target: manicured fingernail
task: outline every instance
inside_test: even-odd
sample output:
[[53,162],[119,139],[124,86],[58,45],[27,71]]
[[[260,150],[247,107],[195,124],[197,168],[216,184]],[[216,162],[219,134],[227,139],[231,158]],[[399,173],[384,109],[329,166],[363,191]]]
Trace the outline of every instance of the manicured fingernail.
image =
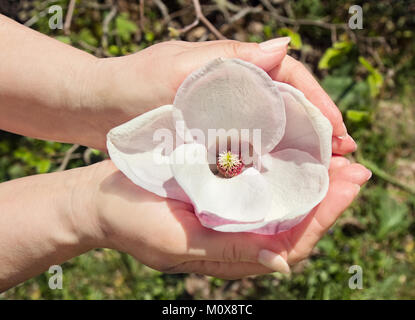
[[258,263],[259,263],[268,268],[281,273],[288,274],[290,273],[290,268],[286,261],[285,261],[283,257],[271,251],[265,249],[261,249],[258,255]]
[[342,140],[346,139],[347,137],[347,129],[345,124],[343,122],[343,128],[342,130],[343,134],[339,136],[336,137]]
[[291,39],[290,37],[284,37],[280,38],[273,39],[260,43],[259,46],[263,51],[267,52],[271,52],[278,51],[287,46]]
[[372,176],[372,171],[368,169],[367,168],[368,174],[367,182],[368,181],[368,179],[369,181]]
[[347,129],[344,123],[342,124],[343,130],[342,129],[343,134],[339,136],[337,137],[342,140],[346,138],[348,136],[347,131]]

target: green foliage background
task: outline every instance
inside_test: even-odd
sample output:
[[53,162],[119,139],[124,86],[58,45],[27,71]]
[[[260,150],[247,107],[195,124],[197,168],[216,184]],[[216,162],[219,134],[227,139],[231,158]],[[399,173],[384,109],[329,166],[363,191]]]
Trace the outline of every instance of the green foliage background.
[[[415,47],[415,1],[364,1],[301,0],[281,2],[244,0],[240,1],[202,1],[204,12],[211,22],[228,38],[258,42],[282,35],[289,35],[293,40],[290,53],[306,64],[315,74],[341,110],[351,134],[359,145],[359,150],[348,158],[364,163],[374,172],[373,178],[363,189],[359,197],[318,245],[308,259],[294,267],[292,276],[285,276],[277,274],[232,281],[194,275],[166,275],[143,266],[128,255],[108,249],[97,249],[62,264],[64,277],[62,290],[50,290],[47,283],[51,274],[45,273],[0,295],[0,299],[199,299],[203,298],[246,299],[415,299],[415,293],[415,154],[415,107],[414,103]],[[180,29],[194,20],[193,8],[190,0],[165,1],[170,18],[164,17],[156,1],[145,1],[141,19],[139,1],[77,1],[69,35],[61,30],[49,30],[47,8],[53,4],[61,5],[65,15],[69,0],[56,1],[14,1],[6,1],[0,7],[3,12],[23,23],[34,17],[32,28],[100,57],[130,54],[158,42],[175,38],[192,41],[212,40],[214,37],[202,24],[182,35]],[[10,133],[0,132],[0,182],[33,174],[51,172],[58,169],[70,145],[21,137]],[[347,23],[350,16],[347,9],[354,4],[363,5],[363,29],[352,31],[338,27],[334,38],[330,28],[307,24],[309,20],[340,24]],[[82,166],[103,159],[106,155],[80,146],[72,155],[67,168]],[[352,290],[348,287],[349,269],[354,264],[363,268],[363,290]],[[103,22],[114,5],[118,11],[108,26],[108,36],[104,37]],[[260,8],[231,22],[232,17],[248,6]],[[277,19],[277,14],[291,19],[288,23]],[[273,12],[266,4],[274,5]]]

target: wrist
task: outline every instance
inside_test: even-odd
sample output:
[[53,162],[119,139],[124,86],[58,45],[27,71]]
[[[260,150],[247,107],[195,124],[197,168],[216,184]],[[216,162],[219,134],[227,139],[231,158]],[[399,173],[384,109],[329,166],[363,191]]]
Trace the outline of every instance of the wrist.
[[67,197],[65,205],[66,210],[71,225],[71,229],[76,239],[77,243],[87,251],[94,248],[105,247],[106,240],[105,231],[101,226],[97,208],[97,195],[100,190],[100,184],[104,177],[102,168],[106,161],[89,166],[65,171],[68,175],[65,180]]
[[[96,141],[92,142],[94,147],[102,150],[106,150],[106,135],[110,129],[123,123],[152,109],[162,105],[172,103],[172,98],[174,95],[173,89],[163,82],[163,76],[154,76],[157,68],[153,63],[152,57],[144,52],[141,52],[131,55],[113,58],[101,58],[91,65],[87,74],[88,79],[82,93],[81,99],[83,108],[90,117],[90,126],[96,132],[98,137]],[[91,146],[91,142],[87,145]]]
[[[119,67],[118,58],[100,58],[90,65],[85,75],[84,85],[80,92],[80,100],[83,113],[87,118],[89,129],[93,133],[84,144],[91,147],[102,150],[106,150],[106,135],[110,129],[133,118],[136,115],[131,115],[128,108],[128,98],[122,87],[124,84],[122,72]],[[136,88],[140,88],[139,84],[130,82],[129,86],[132,85]]]

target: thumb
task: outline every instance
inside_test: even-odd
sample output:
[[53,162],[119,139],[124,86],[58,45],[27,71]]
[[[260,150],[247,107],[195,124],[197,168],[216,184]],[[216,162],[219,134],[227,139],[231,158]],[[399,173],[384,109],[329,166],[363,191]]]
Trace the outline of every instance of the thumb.
[[262,69],[267,72],[271,70],[282,62],[287,52],[287,46],[291,39],[288,37],[283,37],[266,41],[259,44],[257,43],[250,43],[228,40],[211,41],[202,43],[191,43],[191,45],[187,46],[186,51],[181,57],[189,72],[196,70],[212,60],[220,57],[231,58],[238,58],[245,61],[253,63]]

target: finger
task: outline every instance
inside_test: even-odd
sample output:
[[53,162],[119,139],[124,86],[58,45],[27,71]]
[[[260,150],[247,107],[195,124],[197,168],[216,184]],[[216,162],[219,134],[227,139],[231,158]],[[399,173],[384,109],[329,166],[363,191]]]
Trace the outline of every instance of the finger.
[[188,245],[189,249],[187,255],[183,257],[183,261],[197,261],[202,260],[227,263],[240,263],[244,262],[253,263],[259,263],[265,266],[269,269],[283,273],[289,273],[290,270],[285,258],[287,254],[284,244],[277,241],[275,236],[257,234],[244,232],[236,233],[230,233],[218,232],[204,227],[200,225],[200,227],[196,226],[187,231]]
[[[279,235],[275,236],[268,236],[250,233],[224,233],[215,231],[204,227],[200,225],[195,225],[188,233],[188,247],[193,249],[188,252],[188,254],[184,259],[198,260],[219,261],[227,263],[244,262],[249,262],[254,263],[259,262],[277,271],[283,270],[283,264],[278,264],[279,255],[285,260],[287,255],[287,249],[291,245],[286,238]],[[342,206],[342,192],[337,199],[331,195],[330,191],[333,187],[331,186],[327,196],[320,206],[325,202],[333,203],[338,205],[337,209],[344,210]],[[343,166],[347,160],[341,157],[336,157],[332,162],[332,171],[336,171],[333,168],[337,166],[339,171],[348,165]],[[272,253],[265,254],[266,259],[260,254],[264,248]],[[346,193],[351,190],[347,189],[341,191]],[[345,196],[344,203],[349,199]],[[310,213],[313,218],[315,213]],[[200,251],[196,248],[204,248]],[[352,191],[354,190],[352,185]]]
[[330,161],[329,171],[329,175],[330,175],[336,170],[350,164],[350,162],[347,158],[340,156],[333,156]]
[[302,63],[287,55],[286,55],[281,64],[277,66],[269,72],[270,76],[275,80],[287,83],[302,91],[307,98],[329,119],[333,127],[333,135],[346,137],[347,131],[343,121],[341,113],[337,107],[325,91],[321,87],[316,80]]
[[228,280],[233,280],[238,279],[249,276],[256,275],[268,274],[276,271],[265,267],[257,263],[241,262],[242,263],[220,262],[199,260],[197,261],[191,261],[183,263],[171,269],[167,270],[167,273],[194,273],[206,275]]
[[[258,261],[277,271],[281,271],[281,265],[278,265],[278,255],[286,260],[287,250],[291,245],[284,236],[267,236],[249,233],[224,233],[205,228],[201,226],[198,228],[193,228],[192,234],[189,234],[189,247],[194,248],[206,248],[203,250],[192,250],[186,259],[198,260],[202,259],[211,261],[234,262],[249,262],[254,263]],[[334,157],[331,162],[330,171],[331,175],[336,174],[340,177],[351,176],[355,178],[350,180],[353,184],[362,183],[367,180],[368,172],[363,166],[357,165],[352,166],[342,174],[341,171],[350,166],[348,160],[342,157]],[[323,202],[327,202],[337,204],[338,208],[342,209],[342,204],[341,193],[339,198],[333,197],[330,198],[331,185],[328,194]],[[268,259],[268,263],[264,262],[260,254],[264,248],[275,254],[272,257],[271,254],[265,255]],[[310,216],[315,217],[312,212],[304,221],[309,221]],[[358,173],[351,174],[354,170]],[[277,261],[274,266],[272,261]],[[345,192],[349,191],[346,188]]]
[[331,161],[330,174],[330,186],[326,197],[302,222],[287,233],[287,237],[289,237],[291,246],[299,249],[292,250],[288,255],[287,259],[290,264],[306,257],[319,240],[334,223],[343,211],[348,207],[360,190],[360,185],[364,184],[371,176],[371,172],[363,166],[359,164],[352,164],[344,165],[344,158],[340,157],[336,157]]
[[330,176],[330,180],[342,180],[357,184],[362,185],[371,178],[372,172],[366,168],[362,165],[357,163],[353,163],[337,170],[333,170]]
[[[371,172],[360,164],[354,163],[332,170],[330,174],[330,183],[328,192],[325,198],[315,210],[313,214],[310,214],[311,218],[315,218],[327,231],[336,220],[338,216],[344,211],[358,193],[360,190],[360,186],[364,184],[371,176]],[[330,210],[335,213],[330,216]],[[328,221],[324,219],[328,217]],[[341,190],[343,186],[345,189]]]
[[281,38],[277,38],[260,44],[256,43],[248,43],[230,40],[209,41],[203,44],[195,43],[186,47],[186,50],[178,56],[175,63],[180,65],[178,69],[185,70],[189,73],[201,67],[212,60],[219,57],[232,58],[236,58],[253,63],[264,70],[269,71],[277,65],[281,63],[285,56],[287,51],[287,47],[290,40],[289,36]]
[[312,249],[321,238],[334,223],[341,214],[351,203],[357,195],[360,189],[360,185],[347,181],[338,179],[331,182],[327,195],[323,201],[298,225],[292,229],[285,235],[293,248],[288,253],[287,260],[289,264],[298,262],[308,256]]
[[341,138],[334,136],[332,139],[332,150],[333,154],[345,155],[346,154],[356,151],[357,147],[357,145],[351,136],[347,134],[345,138]]

